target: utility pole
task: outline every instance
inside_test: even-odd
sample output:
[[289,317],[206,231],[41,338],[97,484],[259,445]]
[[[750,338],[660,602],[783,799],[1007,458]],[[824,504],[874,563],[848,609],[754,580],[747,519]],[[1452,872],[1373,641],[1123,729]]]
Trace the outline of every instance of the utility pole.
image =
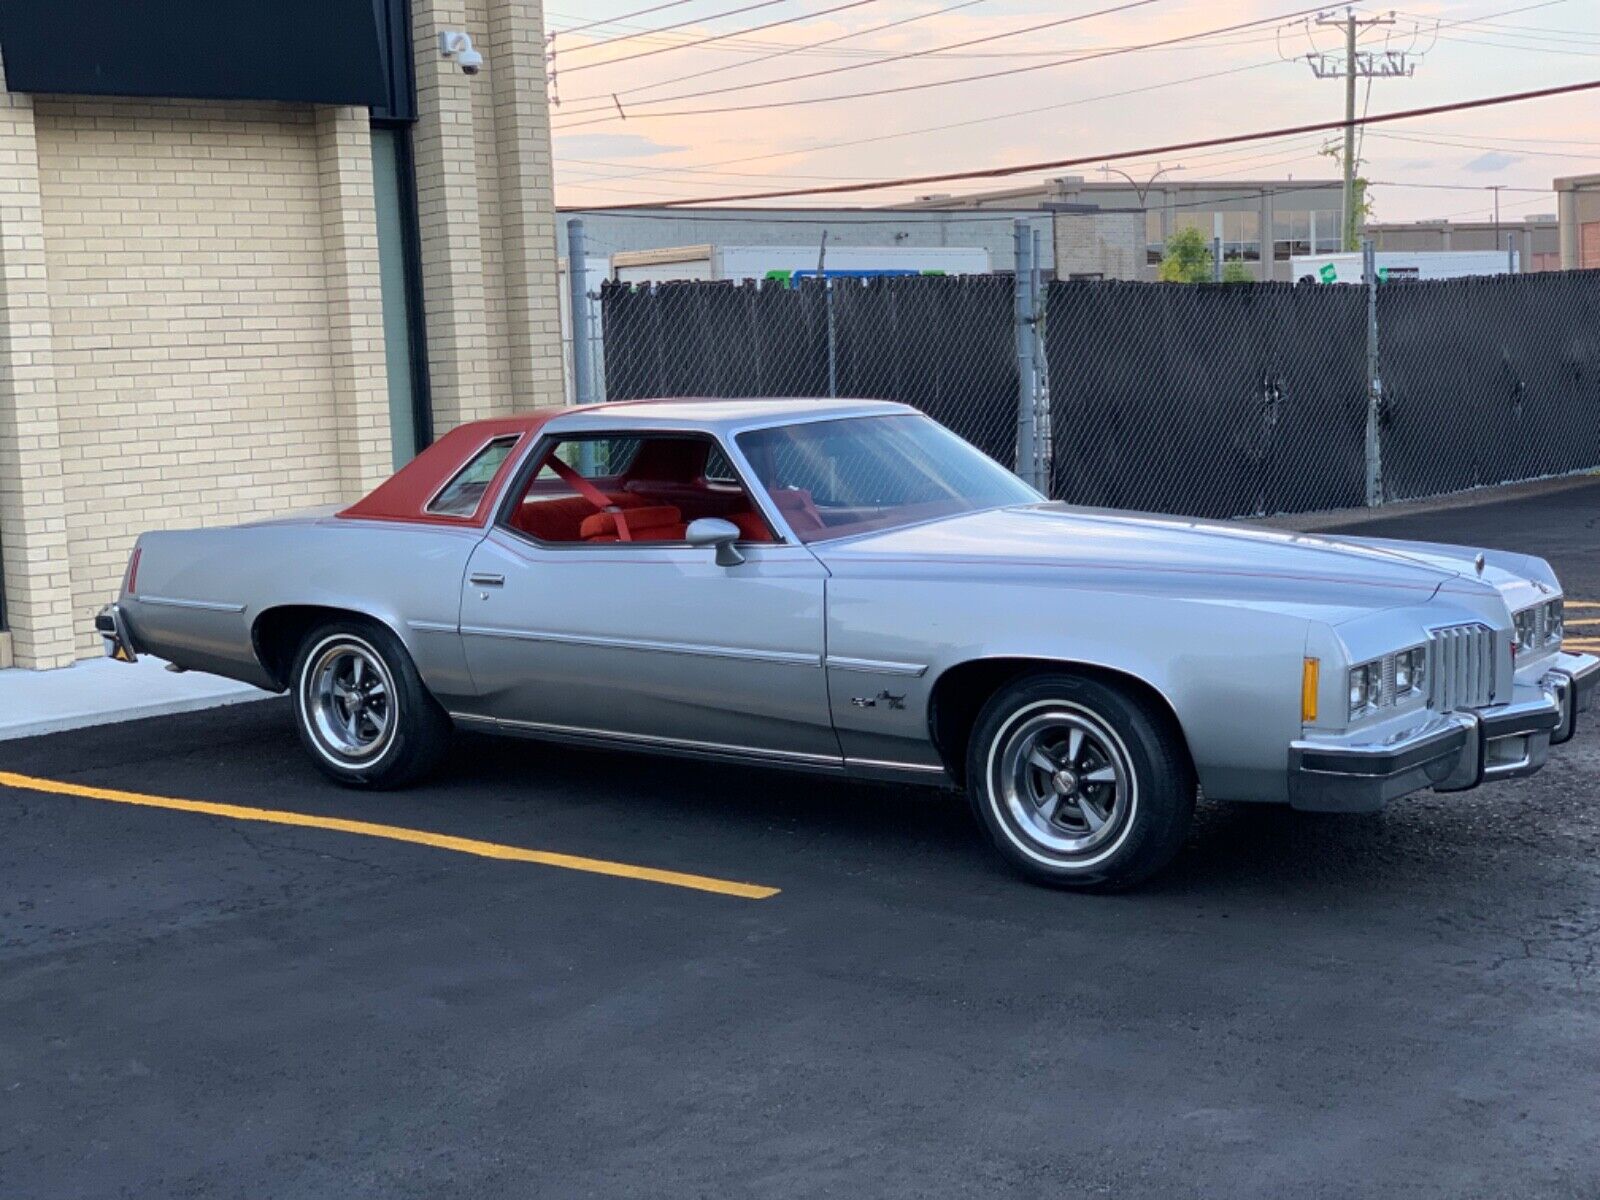
[[1355,188],[1356,168],[1356,80],[1361,77],[1372,78],[1408,77],[1414,74],[1416,62],[1404,51],[1360,51],[1357,47],[1359,32],[1364,28],[1397,24],[1394,12],[1378,17],[1358,17],[1353,7],[1346,6],[1342,16],[1332,10],[1316,14],[1315,25],[1325,27],[1342,27],[1345,41],[1343,55],[1313,51],[1305,56],[1316,78],[1342,78],[1345,83],[1345,116],[1343,140],[1342,249],[1348,251],[1358,249],[1358,224]]

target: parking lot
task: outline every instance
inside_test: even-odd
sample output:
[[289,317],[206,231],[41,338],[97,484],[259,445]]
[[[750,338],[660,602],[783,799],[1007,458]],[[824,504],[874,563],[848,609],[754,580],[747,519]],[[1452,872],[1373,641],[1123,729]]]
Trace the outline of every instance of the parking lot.
[[[462,736],[446,771],[405,793],[365,797],[326,784],[302,754],[283,700],[0,745],[0,1197],[966,1196],[1537,1197],[1600,1194],[1600,734],[1592,720],[1537,778],[1463,794],[1412,797],[1378,817],[1325,817],[1207,803],[1175,867],[1132,895],[1052,894],[1006,875],[957,796]],[[1568,638],[1600,646],[1600,480],[1494,504],[1363,521],[1356,532],[1510,547],[1551,558],[1572,598]]]

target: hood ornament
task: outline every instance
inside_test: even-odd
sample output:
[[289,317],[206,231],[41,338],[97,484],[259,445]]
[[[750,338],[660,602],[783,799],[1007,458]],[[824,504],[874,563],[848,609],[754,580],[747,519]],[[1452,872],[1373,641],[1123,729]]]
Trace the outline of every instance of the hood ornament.
[[1477,575],[1481,577],[1485,571],[1486,559],[1484,554],[1480,552],[1475,556],[1474,563]]

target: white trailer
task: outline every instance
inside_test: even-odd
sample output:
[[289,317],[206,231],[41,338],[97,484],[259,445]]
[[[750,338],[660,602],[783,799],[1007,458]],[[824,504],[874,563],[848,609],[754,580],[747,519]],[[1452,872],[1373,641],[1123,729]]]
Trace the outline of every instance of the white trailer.
[[[1375,264],[1380,281],[1407,279],[1442,279],[1481,275],[1514,274],[1521,270],[1516,250],[1491,251],[1379,251],[1375,253]],[[1356,252],[1331,254],[1294,256],[1291,260],[1292,279],[1328,283],[1363,283],[1363,254]]]
[[[791,280],[796,276],[816,276],[821,247],[785,246],[724,246],[706,244],[617,253],[611,257],[611,277],[618,282],[635,283],[709,280]],[[990,270],[989,252],[981,247],[884,247],[840,245],[828,247],[822,259],[824,274],[849,276],[893,274],[987,274]]]

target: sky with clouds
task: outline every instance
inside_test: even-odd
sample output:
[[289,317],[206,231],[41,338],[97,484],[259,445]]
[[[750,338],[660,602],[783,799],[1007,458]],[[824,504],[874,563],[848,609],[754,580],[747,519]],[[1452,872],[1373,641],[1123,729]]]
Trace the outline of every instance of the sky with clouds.
[[[1343,81],[1316,78],[1306,56],[1342,48],[1342,34],[1317,24],[1292,0],[627,0],[547,0],[546,30],[555,32],[553,133],[559,205],[597,205],[855,182],[1121,151],[1341,117]],[[1500,185],[1503,218],[1554,211],[1553,177],[1600,171],[1600,91],[1376,127],[1364,137],[1361,154],[1380,220],[1487,217],[1494,207],[1489,185]],[[1357,8],[1358,16],[1395,16],[1363,32],[1363,50],[1405,52],[1415,74],[1361,84],[1357,105],[1374,113],[1600,78],[1600,0],[1412,0],[1401,10]],[[1160,169],[1177,178],[1242,180],[1334,177],[1338,165],[1319,151],[1337,135],[1314,134],[1161,158],[1117,159],[1113,165],[1141,179]],[[959,192],[1034,182],[1036,174],[989,183],[948,184],[782,201],[791,205],[881,205],[929,191]],[[1093,165],[1060,172],[1104,177]]]

